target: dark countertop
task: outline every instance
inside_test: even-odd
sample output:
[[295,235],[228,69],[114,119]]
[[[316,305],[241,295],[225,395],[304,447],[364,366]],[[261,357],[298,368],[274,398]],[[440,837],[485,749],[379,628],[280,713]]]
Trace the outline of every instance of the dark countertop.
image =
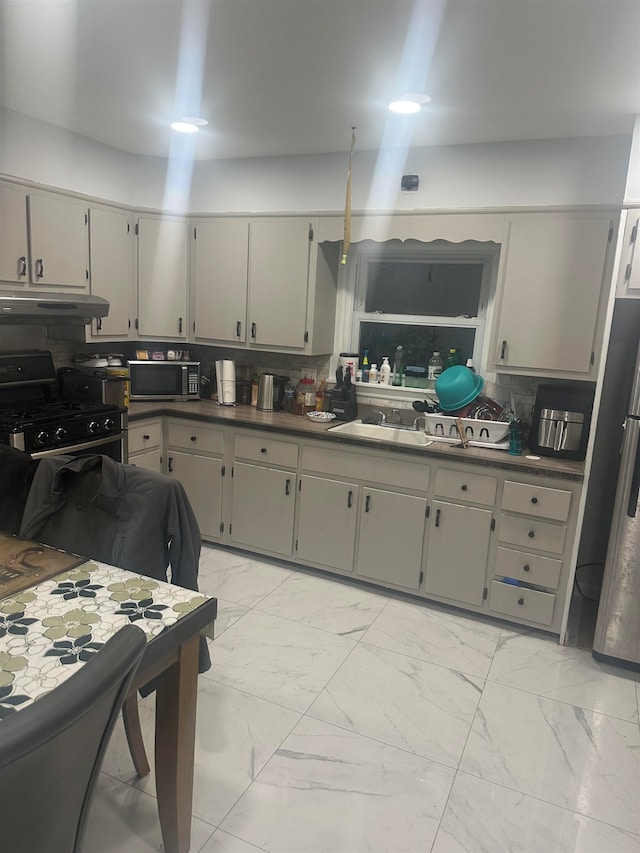
[[584,479],[584,463],[547,457],[528,459],[526,448],[521,456],[510,456],[506,451],[471,447],[464,449],[452,445],[435,442],[427,447],[413,447],[375,439],[353,437],[331,433],[330,428],[340,422],[317,423],[310,419],[285,412],[262,412],[251,406],[243,405],[225,407],[217,405],[214,401],[202,399],[197,401],[179,402],[134,402],[129,405],[129,423],[152,416],[174,416],[191,420],[229,426],[259,429],[297,437],[321,440],[342,445],[430,458],[435,461],[441,459],[552,477],[580,482]]

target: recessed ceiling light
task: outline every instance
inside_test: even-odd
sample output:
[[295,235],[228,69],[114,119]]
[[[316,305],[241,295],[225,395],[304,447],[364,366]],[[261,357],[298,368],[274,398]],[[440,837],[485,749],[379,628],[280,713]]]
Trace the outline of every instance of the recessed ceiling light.
[[402,114],[409,114],[419,112],[422,106],[430,102],[431,98],[427,95],[416,93],[402,95],[400,99],[394,101],[389,104],[389,109],[394,112]]
[[204,119],[195,117],[185,117],[178,121],[172,122],[171,127],[174,130],[184,133],[196,133],[202,127],[208,125],[208,121]]

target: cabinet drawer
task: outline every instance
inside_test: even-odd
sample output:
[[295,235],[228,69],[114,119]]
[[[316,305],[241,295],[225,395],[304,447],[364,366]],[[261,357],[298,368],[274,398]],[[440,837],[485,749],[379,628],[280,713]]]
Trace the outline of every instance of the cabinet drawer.
[[572,493],[568,491],[509,481],[505,481],[502,504],[504,510],[527,514],[536,517],[547,518],[564,522],[568,519]]
[[347,451],[305,446],[302,450],[302,460],[305,471],[311,471],[323,474],[354,479],[396,488],[427,492],[429,485],[430,468],[421,460],[406,461],[407,457],[397,454],[385,453],[374,456],[361,452],[356,448]]
[[297,466],[298,456],[298,445],[290,442],[286,442],[250,436],[238,435],[235,440],[235,457],[256,461],[263,463],[293,468]]
[[497,478],[446,469],[438,469],[435,478],[435,492],[439,496],[467,501],[488,506],[494,506],[497,487]]
[[521,587],[517,587],[492,580],[489,604],[491,610],[520,619],[547,625],[552,623],[555,600],[555,595]]
[[158,447],[162,445],[162,422],[159,420],[150,422],[131,425],[128,429],[128,452],[131,454],[154,447]]
[[497,547],[495,574],[516,579],[525,582],[554,589],[558,587],[562,564],[560,560],[501,547]]
[[501,514],[500,520],[499,541],[527,548],[545,551],[556,554],[562,554],[566,536],[566,527],[561,525],[555,525],[544,521]]
[[223,435],[222,431],[196,424],[169,420],[167,431],[167,442],[168,446],[209,453],[222,454],[223,450]]

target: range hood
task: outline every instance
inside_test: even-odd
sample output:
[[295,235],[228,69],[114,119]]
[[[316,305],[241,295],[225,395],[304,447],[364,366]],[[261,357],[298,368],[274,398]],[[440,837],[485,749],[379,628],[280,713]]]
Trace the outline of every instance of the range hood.
[[88,324],[94,319],[107,317],[110,303],[104,298],[92,295],[67,293],[57,293],[30,291],[4,293],[0,291],[0,323],[29,324],[37,323],[42,324],[60,323],[67,324]]

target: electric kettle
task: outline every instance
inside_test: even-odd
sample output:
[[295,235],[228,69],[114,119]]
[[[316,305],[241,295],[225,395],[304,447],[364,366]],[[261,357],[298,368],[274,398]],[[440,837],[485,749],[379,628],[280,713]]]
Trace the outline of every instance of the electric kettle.
[[269,373],[262,373],[259,377],[257,405],[257,409],[263,411],[274,411],[274,401],[276,398],[276,375]]

